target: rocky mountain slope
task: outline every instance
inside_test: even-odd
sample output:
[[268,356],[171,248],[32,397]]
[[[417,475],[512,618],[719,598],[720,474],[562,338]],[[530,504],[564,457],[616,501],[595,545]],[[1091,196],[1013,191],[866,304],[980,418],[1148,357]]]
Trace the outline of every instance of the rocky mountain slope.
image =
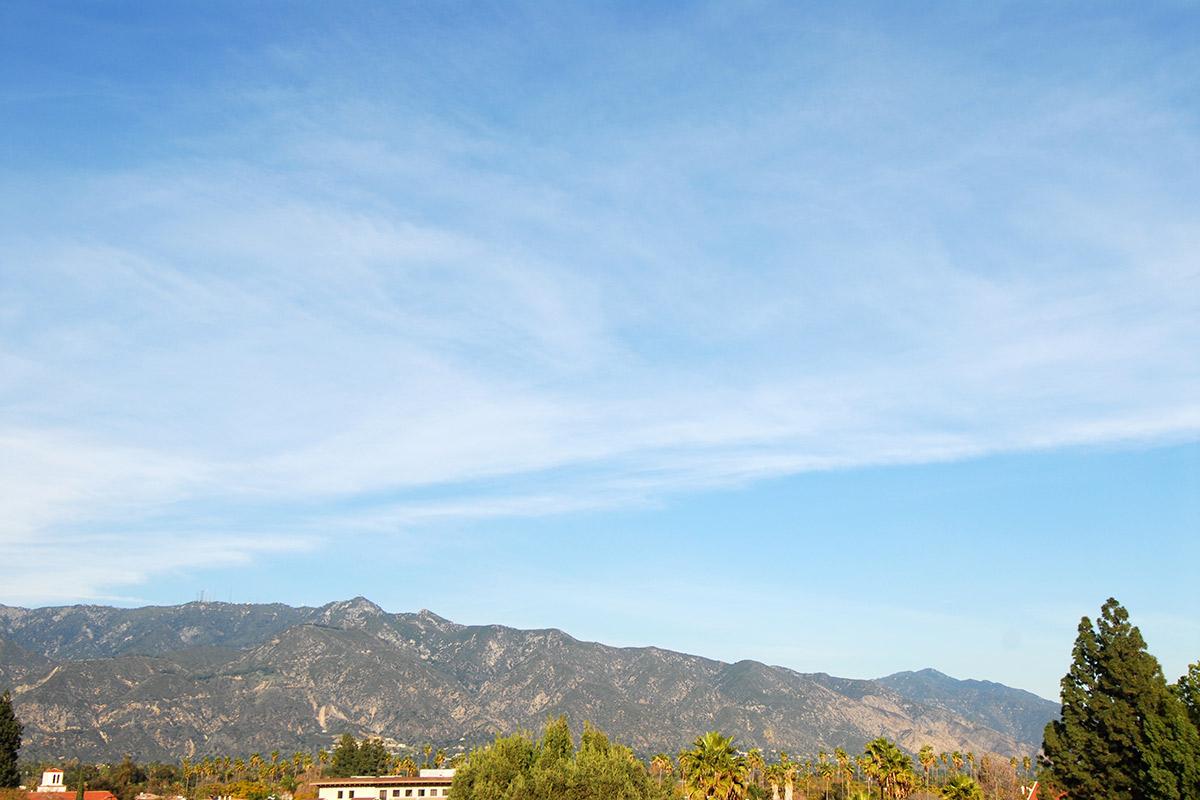
[[26,726],[24,755],[113,759],[129,753],[142,759],[326,747],[343,732],[409,743],[471,744],[517,728],[537,729],[547,716],[566,713],[576,725],[587,719],[644,752],[676,750],[698,734],[714,727],[736,735],[742,746],[810,753],[839,746],[852,750],[882,734],[913,750],[927,743],[938,749],[1025,755],[1036,751],[1042,725],[1057,713],[1057,705],[1020,691],[984,682],[955,680],[936,672],[901,673],[876,681],[848,680],[745,661],[731,664],[655,648],[619,648],[579,641],[560,631],[458,625],[429,612],[391,615],[363,598],[316,608],[212,603],[130,609],[91,606],[27,609],[0,606],[0,684],[13,687],[17,711]]
[[1047,721],[1058,716],[1060,705],[1029,692],[988,681],[972,680],[958,680],[932,669],[926,669],[915,672],[901,672],[878,679],[880,683],[914,702],[944,709],[952,713],[969,717],[998,730],[1002,730],[1022,741],[1040,742]]

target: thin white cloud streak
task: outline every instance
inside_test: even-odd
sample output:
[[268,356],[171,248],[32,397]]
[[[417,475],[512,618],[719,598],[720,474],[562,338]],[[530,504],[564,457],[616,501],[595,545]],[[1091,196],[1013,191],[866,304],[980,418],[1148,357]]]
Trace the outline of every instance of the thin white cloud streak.
[[[147,519],[183,526],[200,505],[218,537],[256,528],[246,509],[277,509],[285,519],[319,518],[331,532],[654,502],[666,494],[813,470],[938,461],[1068,445],[1185,440],[1200,434],[1200,264],[1195,202],[1154,181],[1175,162],[1115,156],[1121,136],[1183,143],[1177,160],[1196,150],[1186,123],[1124,87],[1063,105],[1059,94],[1018,87],[1024,106],[969,124],[949,113],[948,131],[912,123],[964,89],[928,64],[911,64],[927,85],[905,85],[886,73],[894,64],[858,60],[781,109],[769,87],[754,82],[735,116],[710,106],[611,130],[527,138],[452,109],[413,110],[390,98],[253,90],[241,98],[254,112],[241,128],[195,139],[199,156],[11,190],[12,221],[0,231],[0,426],[6,438],[0,543],[16,558],[86,525],[135,542],[156,540]],[[894,140],[831,147],[838,133],[906,119]],[[178,565],[147,559],[123,574],[129,584]],[[213,549],[182,550],[199,565],[213,563]],[[418,489],[438,489],[444,500],[407,499]]]
[[58,535],[33,542],[0,541],[0,553],[8,563],[30,567],[16,571],[5,580],[4,602],[37,605],[68,599],[92,602],[127,602],[137,599],[118,592],[122,588],[142,585],[153,580],[175,580],[188,571],[204,568],[229,568],[246,566],[255,560],[311,550],[318,544],[311,536],[293,533],[283,536],[244,531],[232,536],[203,531],[191,535],[175,530],[160,531],[148,530],[134,536],[124,533],[96,535]]

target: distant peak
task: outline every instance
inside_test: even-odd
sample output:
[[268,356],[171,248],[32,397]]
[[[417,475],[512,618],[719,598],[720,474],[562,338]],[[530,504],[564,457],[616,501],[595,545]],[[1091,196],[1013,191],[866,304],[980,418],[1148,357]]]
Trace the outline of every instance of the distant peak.
[[349,615],[353,617],[377,616],[385,613],[381,607],[364,597],[358,596],[349,600],[338,601],[327,604],[324,608],[325,616],[335,615]]
[[422,621],[438,625],[453,625],[451,621],[426,608],[423,608],[418,611],[416,616]]
[[917,671],[914,674],[931,677],[944,678],[951,678],[948,675],[940,671],[930,667],[925,668]]
[[875,680],[886,681],[890,679],[914,677],[941,680],[958,680],[933,668],[928,667],[918,670],[909,670],[896,672]]

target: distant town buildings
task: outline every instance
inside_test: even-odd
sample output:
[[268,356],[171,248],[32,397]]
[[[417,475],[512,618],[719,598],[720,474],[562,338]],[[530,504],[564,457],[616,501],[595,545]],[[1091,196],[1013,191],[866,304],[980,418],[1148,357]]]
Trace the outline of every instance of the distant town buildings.
[[313,785],[317,788],[319,800],[407,800],[419,798],[448,798],[455,770],[451,769],[421,769],[417,776],[357,776],[349,778],[328,779],[315,781]]

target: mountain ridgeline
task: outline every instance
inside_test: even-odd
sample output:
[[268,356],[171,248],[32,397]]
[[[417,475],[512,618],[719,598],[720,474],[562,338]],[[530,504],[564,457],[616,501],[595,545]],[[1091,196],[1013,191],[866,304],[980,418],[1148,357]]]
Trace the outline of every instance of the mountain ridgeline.
[[873,680],[850,680],[745,661],[732,664],[656,648],[620,648],[576,640],[561,631],[458,625],[429,612],[391,614],[362,598],[318,607],[202,603],[131,609],[91,606],[28,609],[0,606],[0,688],[11,685],[18,715],[25,725],[23,757],[174,759],[216,753],[326,748],[342,732],[406,743],[430,742],[451,747],[482,742],[501,732],[538,729],[548,716],[566,714],[578,724],[587,719],[644,752],[674,751],[713,727],[736,736],[741,746],[809,753],[841,747],[854,751],[876,736],[887,736],[913,752],[926,743],[937,749],[1025,755],[1036,752],[1044,725],[1059,713],[1059,705],[1026,692],[989,682],[956,680],[930,669]]

